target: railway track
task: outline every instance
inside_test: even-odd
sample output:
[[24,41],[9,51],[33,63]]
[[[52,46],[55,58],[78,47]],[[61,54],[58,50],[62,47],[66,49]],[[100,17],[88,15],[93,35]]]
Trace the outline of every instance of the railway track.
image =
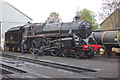
[[62,64],[58,63],[45,61],[34,59],[27,58],[19,56],[10,55],[6,54],[3,54],[0,56],[5,57],[15,59],[23,61],[32,63],[41,65],[51,67],[60,69],[69,71],[78,73],[85,72],[96,72],[98,71],[94,70],[83,68],[77,67],[75,66]]
[[2,79],[0,80],[14,80],[6,75],[2,75]]
[[22,74],[20,73],[28,73],[24,71],[16,68],[14,67],[9,66],[2,63],[0,63],[0,72],[1,70],[0,74],[2,75],[2,80],[13,80],[13,78],[9,77],[8,74],[13,74],[18,73]]
[[5,69],[12,71],[15,73],[27,73],[25,71],[18,69],[14,67],[13,67],[0,63],[0,66]]

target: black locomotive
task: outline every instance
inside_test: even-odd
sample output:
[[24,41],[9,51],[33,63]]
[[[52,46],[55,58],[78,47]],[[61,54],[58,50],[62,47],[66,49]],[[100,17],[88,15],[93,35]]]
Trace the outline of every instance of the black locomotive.
[[120,29],[115,29],[111,30],[98,30],[93,32],[95,33],[93,33],[95,40],[99,43],[97,44],[104,45],[105,49],[105,54],[108,54],[109,55],[112,50],[113,46],[115,48],[120,48]]
[[[24,41],[25,47],[24,45],[24,50],[29,52],[32,53],[39,53],[43,55],[50,53],[51,55],[58,56],[62,56],[73,55],[77,58],[86,57],[84,56],[91,57],[94,55],[94,46],[91,47],[90,44],[88,47],[88,41],[90,42],[91,39],[90,39],[86,41],[91,34],[92,32],[92,28],[91,24],[87,21],[78,21],[80,20],[79,17],[75,17],[75,21],[67,23],[61,23],[63,22],[55,23],[52,22],[48,23],[29,23],[23,26],[16,27],[12,28],[5,33],[5,50],[16,51],[20,51],[21,49],[21,42]],[[84,45],[87,45],[87,47],[83,49]],[[85,50],[86,49],[88,50]]]

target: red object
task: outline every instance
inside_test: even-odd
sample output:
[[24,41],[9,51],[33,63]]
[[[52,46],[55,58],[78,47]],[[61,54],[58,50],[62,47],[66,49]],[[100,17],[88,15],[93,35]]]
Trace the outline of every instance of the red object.
[[89,44],[87,45],[83,45],[83,50],[89,50],[88,47],[89,46],[91,46],[91,48],[94,47],[94,50],[100,50],[98,49],[102,48],[102,46],[98,44]]
[[3,33],[2,36],[3,37],[4,37]]
[[11,41],[13,38],[13,36],[11,36]]

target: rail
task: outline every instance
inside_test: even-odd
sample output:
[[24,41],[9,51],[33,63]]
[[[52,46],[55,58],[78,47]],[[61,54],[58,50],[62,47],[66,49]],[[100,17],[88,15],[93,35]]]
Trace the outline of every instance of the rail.
[[78,66],[67,65],[58,63],[45,61],[41,60],[34,59],[22,57],[13,56],[15,55],[2,54],[3,57],[12,58],[13,59],[17,59],[18,57],[18,60],[19,60],[32,63],[41,65],[51,67],[65,70],[78,73],[83,72],[98,72],[95,70],[89,69],[77,67]]

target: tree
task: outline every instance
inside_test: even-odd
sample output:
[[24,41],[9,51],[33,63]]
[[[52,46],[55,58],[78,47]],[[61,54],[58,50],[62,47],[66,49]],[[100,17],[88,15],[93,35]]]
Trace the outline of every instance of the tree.
[[45,22],[46,22],[46,23],[51,21],[54,22],[58,22],[62,19],[59,17],[59,13],[53,12],[51,12],[50,16],[49,16]]
[[120,0],[102,0],[102,5],[101,12],[99,12],[99,18],[100,20],[104,20],[113,12],[118,8],[120,7]]
[[95,20],[96,14],[94,12],[86,9],[81,10],[79,12],[79,9],[76,13],[76,16],[80,16],[80,20],[86,20],[90,22],[92,26],[92,28],[93,30],[98,29],[98,25],[99,26],[96,19]]

